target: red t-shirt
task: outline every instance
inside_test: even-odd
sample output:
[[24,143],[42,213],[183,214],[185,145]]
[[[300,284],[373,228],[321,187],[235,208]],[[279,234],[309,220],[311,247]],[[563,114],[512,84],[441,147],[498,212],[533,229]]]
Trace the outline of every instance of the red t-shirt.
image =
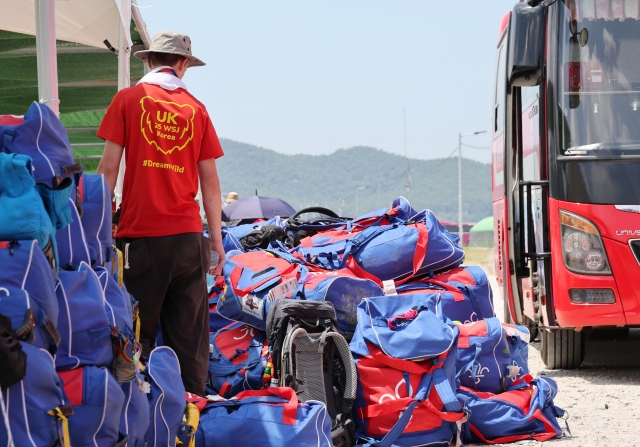
[[197,163],[202,160],[221,157],[223,150],[205,107],[183,88],[170,91],[156,85],[143,83],[120,91],[115,95],[100,126],[97,137],[125,146],[126,173],[124,179],[121,216],[117,236],[129,238],[163,236],[192,232],[202,232],[202,225],[199,206],[195,200],[198,190],[198,174]]

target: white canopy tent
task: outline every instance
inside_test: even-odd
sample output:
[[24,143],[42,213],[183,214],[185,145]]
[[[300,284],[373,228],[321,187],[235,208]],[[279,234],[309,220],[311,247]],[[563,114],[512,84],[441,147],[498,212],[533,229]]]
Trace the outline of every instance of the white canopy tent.
[[[109,42],[116,49],[120,38],[120,31],[124,33],[125,41],[128,45],[132,44],[129,28],[129,24],[131,20],[131,0],[68,0],[62,1],[48,0],[44,3],[50,3],[55,5],[55,37],[59,40],[63,40],[100,48],[105,48],[105,40]],[[0,29],[24,34],[37,35],[36,16],[36,4],[42,0],[0,0]]]
[[[58,77],[56,39],[114,51],[118,54],[118,90],[129,87],[130,83],[130,56],[132,44],[130,26],[132,18],[145,46],[149,46],[149,37],[135,0],[68,0],[62,1],[48,0],[0,0],[0,29],[18,33],[36,36],[38,81],[38,95],[41,102],[49,106],[54,112],[59,113]],[[116,199],[119,205],[122,195],[122,183],[125,167],[123,157],[116,189]]]

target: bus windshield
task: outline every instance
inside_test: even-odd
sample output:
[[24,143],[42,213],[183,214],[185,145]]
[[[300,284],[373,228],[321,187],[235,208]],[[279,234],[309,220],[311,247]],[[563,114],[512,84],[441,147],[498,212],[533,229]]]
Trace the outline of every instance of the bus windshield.
[[640,20],[639,1],[601,0],[561,0],[558,4],[560,12],[559,37],[559,70],[557,82],[559,92],[558,103],[559,109],[562,153],[566,155],[588,155],[603,156],[640,154]]

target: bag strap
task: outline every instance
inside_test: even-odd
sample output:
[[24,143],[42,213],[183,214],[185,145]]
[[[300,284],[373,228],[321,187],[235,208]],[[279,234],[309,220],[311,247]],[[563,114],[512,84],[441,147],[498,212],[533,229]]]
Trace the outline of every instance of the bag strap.
[[284,406],[283,417],[283,423],[287,425],[296,425],[296,420],[297,408],[299,403],[298,398],[295,392],[292,388],[284,387],[271,387],[261,390],[254,390],[242,391],[235,396],[239,400],[246,398],[274,396],[279,397],[287,401]]
[[483,442],[489,444],[500,444],[514,442],[522,440],[531,439],[541,442],[549,440],[558,435],[555,428],[542,413],[538,408],[532,415],[532,419],[537,419],[543,423],[545,431],[544,433],[513,435],[496,438],[492,440],[486,439],[479,430],[470,423],[469,426],[472,432]]
[[472,360],[462,367],[456,375],[457,380],[462,374],[467,372],[467,371],[471,370],[471,377],[475,382],[477,371],[478,363],[478,359],[482,351],[482,345],[479,343],[475,343],[475,352],[474,356]]

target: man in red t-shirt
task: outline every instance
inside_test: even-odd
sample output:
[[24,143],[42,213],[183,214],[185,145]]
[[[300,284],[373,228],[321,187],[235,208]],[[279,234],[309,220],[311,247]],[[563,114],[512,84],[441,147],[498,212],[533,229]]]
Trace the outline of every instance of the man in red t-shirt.
[[[183,381],[187,392],[204,395],[208,368],[209,330],[206,274],[210,267],[212,251],[220,258],[220,264],[209,273],[216,275],[221,273],[224,257],[221,234],[221,197],[215,159],[224,155],[220,143],[205,107],[188,92],[182,79],[188,67],[206,65],[191,54],[191,43],[188,36],[174,32],[160,32],[155,35],[149,50],[136,52],[135,57],[146,61],[152,70],[135,85],[117,93],[108,109],[97,134],[106,144],[97,172],[104,175],[111,191],[115,188],[121,158],[124,151],[126,166],[122,196],[122,205],[116,243],[124,254],[124,282],[129,292],[139,301],[142,355],[148,357],[155,344],[160,320],[163,342],[175,351],[180,362]],[[203,236],[199,205],[195,199],[198,192],[198,180],[202,191],[203,203],[208,223],[210,240]]]

